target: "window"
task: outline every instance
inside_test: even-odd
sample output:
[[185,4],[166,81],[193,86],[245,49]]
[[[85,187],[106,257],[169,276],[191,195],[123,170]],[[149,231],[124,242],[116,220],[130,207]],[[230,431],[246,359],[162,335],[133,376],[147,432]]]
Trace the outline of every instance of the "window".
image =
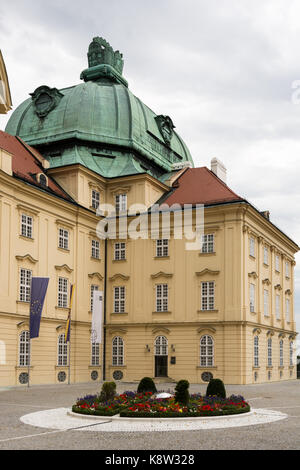
[[98,191],[94,190],[92,190],[92,208],[97,209],[99,207],[100,203],[100,193]]
[[68,279],[60,277],[59,276],[58,285],[58,307],[63,308],[68,308]]
[[275,269],[278,273],[280,270],[280,259],[279,255],[275,255]]
[[115,243],[114,248],[115,248],[114,253],[114,260],[125,260],[126,258],[126,244],[125,242],[121,242],[119,243]]
[[100,344],[98,343],[92,343],[91,358],[91,365],[94,366],[99,366],[100,364]]
[[156,311],[159,312],[167,312],[168,310],[168,285],[166,284],[160,284],[156,286]]
[[116,195],[115,200],[115,204],[116,212],[122,212],[127,210],[127,195],[125,194],[118,194],[120,195]]
[[93,295],[94,291],[98,291],[99,290],[99,286],[97,285],[91,285],[91,289],[90,294],[91,294],[90,301],[90,311],[93,311]]
[[283,355],[283,340],[280,340],[279,347],[279,352],[280,362],[280,366],[283,367],[284,363],[283,358],[284,360]]
[[255,257],[255,240],[252,236],[250,239],[250,256]]
[[122,338],[120,337],[115,337],[112,342],[112,362],[113,366],[120,366],[124,365],[124,342]]
[[100,259],[100,242],[97,240],[92,240],[92,252],[91,254],[92,258],[96,259]]
[[202,236],[202,253],[213,253],[214,251],[214,234],[206,234]]
[[265,316],[269,316],[269,294],[268,290],[264,289],[264,314]]
[[259,367],[259,338],[260,337],[256,336],[254,338],[254,367]]
[[23,269],[23,267],[20,271],[20,281],[19,300],[22,302],[30,302],[31,292],[31,282],[32,272],[31,270]]
[[69,231],[62,228],[60,228],[59,231],[59,248],[67,250],[69,249]]
[[68,364],[68,346],[66,342],[65,341],[65,336],[64,334],[60,334],[58,340],[58,363],[57,361],[58,366],[67,366]]
[[156,256],[159,257],[164,257],[169,255],[169,240],[167,239],[161,239],[156,241]]
[[213,282],[202,282],[202,302],[201,309],[204,310],[214,310],[215,298],[215,283]]
[[168,341],[166,337],[164,336],[158,336],[155,340],[155,356],[167,356],[168,354]]
[[267,346],[268,358],[268,367],[271,367],[272,365],[272,339],[270,338],[268,338]]
[[33,218],[24,214],[22,214],[21,217],[21,235],[28,238],[33,238]]
[[255,284],[250,283],[250,312],[255,312]]
[[276,319],[280,320],[280,295],[277,294],[275,298],[275,303],[276,315]]
[[268,262],[269,255],[268,251],[268,247],[266,246],[264,246],[264,264],[266,265],[270,264]]
[[293,342],[290,342],[289,352],[290,354],[289,353],[290,357],[290,366],[293,366],[294,364],[294,359],[293,361],[294,355],[294,346]]
[[200,366],[202,367],[206,367],[213,366],[214,364],[214,342],[212,337],[208,335],[204,335],[200,340]]
[[19,339],[19,366],[27,366],[30,364],[29,347],[29,331],[24,331],[20,334]]
[[124,313],[125,311],[125,287],[123,286],[119,287],[115,287],[114,290],[114,313]]
[[290,300],[288,299],[286,299],[286,321],[289,322],[290,322]]
[[289,279],[290,275],[290,265],[288,261],[286,261],[285,264],[285,273],[286,277],[288,277]]

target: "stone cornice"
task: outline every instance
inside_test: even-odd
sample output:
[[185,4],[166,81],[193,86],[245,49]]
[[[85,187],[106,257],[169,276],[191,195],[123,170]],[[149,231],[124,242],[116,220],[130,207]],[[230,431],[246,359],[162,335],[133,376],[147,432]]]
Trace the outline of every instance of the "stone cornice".
[[109,281],[114,281],[118,279],[121,279],[126,281],[130,279],[130,276],[125,275],[120,273],[118,273],[109,278]]
[[73,271],[74,270],[67,265],[68,264],[64,264],[60,266],[58,265],[55,266],[55,269],[59,271],[64,270],[68,272],[68,273],[72,273]]
[[259,278],[258,277],[257,273],[255,272],[250,272],[252,273],[248,273],[248,277],[255,279]]
[[100,273],[96,272],[94,273],[88,274],[88,277],[92,279],[92,278],[96,277],[101,281],[104,279],[102,275]]
[[211,270],[207,268],[205,269],[200,272],[196,272],[196,276],[200,277],[206,275],[217,275],[221,272],[216,270]]
[[171,278],[173,277],[173,274],[169,273],[166,273],[161,271],[155,274],[152,274],[151,277],[152,279],[156,279],[160,277]]
[[16,259],[20,261],[28,260],[29,261],[33,264],[35,264],[39,261],[37,260],[36,260],[29,254],[27,254],[23,256],[19,255],[16,255]]

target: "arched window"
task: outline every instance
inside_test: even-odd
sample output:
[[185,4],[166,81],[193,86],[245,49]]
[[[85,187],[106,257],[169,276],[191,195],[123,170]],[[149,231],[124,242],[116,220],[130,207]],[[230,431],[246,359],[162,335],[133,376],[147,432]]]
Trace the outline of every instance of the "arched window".
[[155,356],[167,356],[168,354],[168,341],[166,337],[164,336],[158,336],[155,341]]
[[22,366],[26,366],[30,365],[29,350],[29,331],[24,331],[20,334],[19,339],[19,365]]
[[115,366],[120,366],[124,365],[124,342],[122,338],[120,337],[115,337],[112,342],[112,364]]
[[267,342],[268,348],[267,346],[268,356],[268,367],[271,367],[272,365],[272,339],[270,338],[268,338],[268,344]]
[[214,364],[214,341],[212,337],[208,335],[204,335],[200,340],[200,366],[206,367],[209,366],[213,366]]
[[254,338],[254,367],[259,367],[259,338],[260,337],[256,336]]
[[68,364],[68,345],[66,341],[65,343],[65,334],[61,334],[58,338],[58,366],[67,366]]
[[283,359],[283,340],[280,340],[279,346],[279,350],[280,364],[281,368],[284,364]]

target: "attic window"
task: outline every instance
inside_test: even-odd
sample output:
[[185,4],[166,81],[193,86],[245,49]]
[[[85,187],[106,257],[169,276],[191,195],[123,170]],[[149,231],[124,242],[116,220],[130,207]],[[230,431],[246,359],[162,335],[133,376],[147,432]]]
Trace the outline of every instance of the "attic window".
[[37,179],[39,183],[43,186],[47,187],[48,185],[48,180],[46,176],[42,173],[41,173],[37,175]]

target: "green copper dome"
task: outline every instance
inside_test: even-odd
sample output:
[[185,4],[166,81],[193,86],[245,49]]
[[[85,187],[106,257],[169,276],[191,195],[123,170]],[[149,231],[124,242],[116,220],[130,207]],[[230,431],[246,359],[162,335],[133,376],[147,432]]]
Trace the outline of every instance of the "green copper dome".
[[81,77],[84,82],[75,86],[59,90],[45,86],[40,87],[32,93],[30,98],[21,104],[13,113],[6,127],[6,132],[19,136],[29,144],[36,147],[49,159],[51,167],[80,163],[105,177],[113,177],[122,175],[148,172],[159,178],[173,169],[175,164],[184,165],[187,161],[193,166],[192,158],[185,144],[175,131],[171,118],[163,115],[157,115],[130,92],[126,80],[122,77],[123,59],[119,51],[114,52],[110,45],[101,38],[94,38],[88,51],[89,68],[82,72]]

